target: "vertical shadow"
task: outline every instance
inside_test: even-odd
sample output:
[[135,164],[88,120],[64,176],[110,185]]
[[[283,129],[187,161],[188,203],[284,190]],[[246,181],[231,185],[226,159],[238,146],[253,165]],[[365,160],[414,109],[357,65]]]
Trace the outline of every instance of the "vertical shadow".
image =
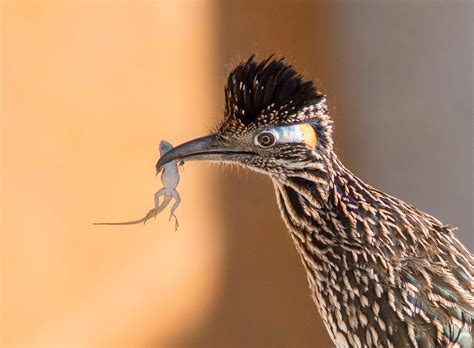
[[[213,312],[203,324],[179,342],[180,346],[194,347],[225,346],[241,347],[280,346],[305,346],[332,347],[331,341],[312,301],[303,267],[278,210],[272,185],[269,179],[252,173],[244,173],[242,169],[221,174],[219,187],[222,209],[219,213],[226,223],[225,236],[226,249],[223,268],[224,278]],[[221,80],[223,85],[227,75],[234,65],[255,53],[260,60],[271,54],[284,57],[309,79],[320,77],[322,81],[332,79],[331,56],[331,12],[335,7],[322,6],[312,1],[288,2],[223,2],[219,3],[218,20],[220,58],[222,69]],[[216,102],[223,104],[223,99]]]

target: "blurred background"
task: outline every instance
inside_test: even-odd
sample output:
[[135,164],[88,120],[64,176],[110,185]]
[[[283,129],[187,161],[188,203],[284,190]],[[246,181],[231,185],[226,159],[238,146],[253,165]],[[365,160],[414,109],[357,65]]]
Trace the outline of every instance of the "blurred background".
[[94,221],[128,221],[142,216],[153,206],[153,194],[162,186],[154,171],[160,138],[178,144],[206,133],[222,118],[224,79],[233,66],[253,53],[264,59],[271,53],[285,57],[327,94],[335,124],[337,152],[349,168],[372,185],[408,201],[445,222],[459,227],[458,236],[473,251],[472,84],[472,3],[468,1],[212,1],[127,1],[3,1],[1,8],[1,235],[2,347],[263,347],[332,346],[310,297],[303,268],[279,214],[270,181],[261,175],[200,163],[188,163],[181,175],[179,190],[183,201],[177,211],[181,227],[176,233],[165,212],[143,226],[91,226]]

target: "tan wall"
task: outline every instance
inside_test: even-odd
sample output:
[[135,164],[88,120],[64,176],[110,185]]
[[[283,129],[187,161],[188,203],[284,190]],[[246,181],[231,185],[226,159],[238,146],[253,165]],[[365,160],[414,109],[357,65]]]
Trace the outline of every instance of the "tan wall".
[[143,226],[121,227],[91,226],[94,221],[117,221],[142,217],[152,206],[154,193],[161,185],[154,168],[158,155],[159,139],[165,138],[176,143],[207,131],[212,124],[210,117],[218,112],[215,76],[216,58],[214,12],[211,6],[197,4],[77,3],[9,3],[3,4],[3,102],[2,117],[3,167],[3,204],[2,223],[3,241],[4,344],[24,344],[65,347],[103,344],[120,345],[145,344],[159,346],[170,344],[173,337],[180,337],[198,322],[203,321],[214,302],[221,281],[222,232],[225,228],[215,199],[218,189],[213,183],[214,171],[188,166],[179,188],[184,202],[178,209],[182,229],[175,233],[166,213]]
[[310,298],[303,269],[279,215],[269,179],[245,171],[191,163],[183,170],[179,190],[183,201],[177,212],[181,228],[175,233],[166,213],[142,226],[114,227],[92,227],[92,221],[115,221],[141,217],[152,205],[152,195],[161,185],[153,170],[162,137],[175,144],[205,134],[222,116],[224,80],[232,65],[255,51],[262,58],[272,53],[285,57],[310,78],[317,79],[328,96],[336,122],[337,150],[348,166],[368,182],[410,202],[450,224],[460,226],[460,237],[472,249],[472,91],[471,12],[467,2],[454,5],[362,2],[273,1],[76,2],[9,1],[2,3],[1,80],[1,167],[2,337],[0,346],[59,347],[97,347],[110,344],[118,347],[299,346],[331,346]]

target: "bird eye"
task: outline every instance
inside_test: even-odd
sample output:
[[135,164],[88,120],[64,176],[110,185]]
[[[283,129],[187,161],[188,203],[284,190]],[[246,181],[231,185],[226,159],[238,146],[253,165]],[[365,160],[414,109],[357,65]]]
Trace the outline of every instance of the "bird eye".
[[276,142],[276,138],[274,134],[271,132],[265,131],[258,134],[255,139],[256,143],[262,147],[266,147],[265,148],[273,146]]

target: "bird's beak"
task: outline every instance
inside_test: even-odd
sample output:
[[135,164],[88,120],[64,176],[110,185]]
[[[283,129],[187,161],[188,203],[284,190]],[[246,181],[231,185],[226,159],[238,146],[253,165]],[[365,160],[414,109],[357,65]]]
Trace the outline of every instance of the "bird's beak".
[[244,149],[239,149],[220,138],[215,135],[210,135],[191,140],[172,149],[161,156],[156,165],[157,174],[163,167],[163,166],[172,161],[185,161],[198,160],[226,162],[233,161],[246,155],[254,155],[254,153],[248,151],[244,151]]

